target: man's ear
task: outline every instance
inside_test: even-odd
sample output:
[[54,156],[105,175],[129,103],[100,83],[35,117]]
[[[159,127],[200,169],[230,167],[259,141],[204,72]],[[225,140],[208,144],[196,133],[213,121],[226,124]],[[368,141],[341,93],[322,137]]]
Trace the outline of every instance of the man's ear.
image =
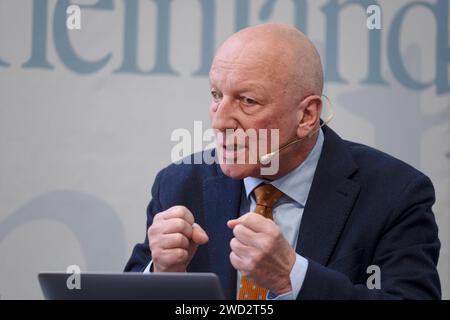
[[302,115],[298,125],[297,132],[298,138],[308,137],[313,134],[315,130],[320,124],[320,117],[322,109],[322,101],[320,96],[316,95],[312,95],[307,97],[300,102],[300,106],[299,110]]

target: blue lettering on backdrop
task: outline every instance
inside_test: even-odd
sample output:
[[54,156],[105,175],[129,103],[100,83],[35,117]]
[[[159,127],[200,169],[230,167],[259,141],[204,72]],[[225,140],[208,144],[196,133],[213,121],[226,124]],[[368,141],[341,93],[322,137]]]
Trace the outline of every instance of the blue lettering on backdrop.
[[307,5],[306,0],[293,0],[294,2],[294,10],[295,14],[294,21],[294,26],[298,29],[302,31],[303,33],[307,34],[307,24],[308,20],[307,9]]
[[[68,0],[61,0],[57,2],[55,10],[53,24],[53,32],[55,47],[58,55],[62,62],[71,70],[77,73],[84,74],[96,72],[106,65],[113,54],[109,54],[96,62],[91,62],[84,60],[78,56],[72,47],[67,33],[66,22],[66,8],[72,3]],[[55,68],[47,61],[47,24],[48,0],[34,0],[33,5],[32,52],[30,59],[22,65],[25,68],[36,68],[51,69]],[[99,0],[95,5],[81,5],[80,9],[94,9],[113,10],[113,5],[112,0]]]
[[[389,85],[382,75],[382,49],[381,38],[382,32],[387,32],[387,63],[395,79],[406,88],[418,91],[424,90],[434,85],[438,95],[450,92],[448,69],[450,57],[448,22],[448,0],[436,0],[435,3],[416,1],[407,3],[396,12],[388,29],[368,30],[368,41],[367,74],[359,83],[373,85]],[[155,52],[155,62],[152,70],[144,71],[138,65],[138,22],[139,0],[126,0],[124,14],[123,62],[112,73],[128,73],[144,75],[169,75],[176,76],[180,74],[170,65],[170,51],[171,4],[173,0],[153,0],[157,11]],[[427,81],[412,78],[405,66],[399,44],[404,20],[412,9],[424,9],[428,9],[432,14],[437,27],[435,40],[436,46],[435,78]],[[368,5],[379,4],[376,0],[329,0],[321,7],[325,20],[325,47],[324,58],[325,78],[327,82],[348,83],[339,71],[339,42],[342,32],[339,28],[339,16],[348,6],[360,6],[364,15]],[[76,73],[83,74],[93,73],[105,67],[112,57],[110,53],[96,61],[88,61],[79,56],[72,47],[65,24],[66,15],[65,11],[71,0],[59,0],[56,5],[53,18],[53,39],[58,56],[67,68]],[[47,59],[47,38],[48,0],[33,0],[31,57],[23,64],[23,68],[53,69],[55,67]],[[216,12],[216,0],[198,0],[202,21],[201,25],[200,62],[199,68],[192,72],[192,76],[207,76],[215,48]],[[250,25],[251,0],[235,0],[235,15],[234,28],[238,30]],[[306,0],[292,0],[294,25],[307,35],[308,8]],[[259,8],[259,18],[261,22],[269,20],[275,7],[279,0],[266,0]],[[94,5],[81,5],[83,9],[114,10],[113,0],[98,0]],[[0,59],[0,67],[9,67],[8,63]]]
[[170,5],[173,0],[153,0],[157,7],[157,33],[155,59],[155,65],[151,71],[143,71],[137,64],[137,51],[138,45],[137,41],[138,35],[138,14],[139,4],[137,0],[129,0],[124,2],[125,6],[124,41],[123,61],[121,66],[113,72],[116,73],[152,74],[179,75],[171,66],[169,61],[170,53]]
[[201,48],[201,64],[199,68],[191,75],[196,76],[204,76],[208,75],[209,70],[212,59],[214,52],[215,41],[214,39],[215,31],[216,7],[215,0],[199,0],[201,8],[202,24],[202,35],[201,39],[202,43]]
[[[105,66],[112,56],[111,53],[96,61],[91,62],[81,58],[74,50],[71,45],[68,34],[69,31],[66,27],[66,8],[71,4],[71,0],[59,0],[55,9],[53,31],[55,46],[58,55],[63,63],[71,70],[77,73],[83,74],[87,74],[96,72]],[[91,9],[100,10],[111,10],[114,8],[112,0],[98,0],[96,4],[92,5],[80,5],[81,10]]]
[[[388,44],[388,52],[390,68],[397,80],[403,85],[413,90],[422,90],[432,86],[435,82],[437,94],[442,94],[450,91],[448,75],[448,65],[450,61],[450,54],[448,34],[448,0],[438,0],[435,5],[424,2],[415,2],[409,3],[398,12],[392,23],[391,31],[389,35]],[[419,6],[429,9],[436,19],[437,27],[437,32],[436,43],[437,47],[436,54],[436,79],[426,82],[421,82],[412,78],[409,74],[404,65],[399,46],[402,23],[408,11],[414,7]]]
[[235,3],[235,25],[234,30],[237,31],[242,29],[248,26],[249,24],[249,17],[250,5],[249,0],[236,0]]
[[170,41],[169,37],[170,33],[170,5],[173,0],[153,0],[157,5],[158,10],[157,19],[157,40],[156,63],[154,67],[151,72],[153,74],[167,74],[178,75],[178,72],[174,71],[169,65],[170,49]]
[[[363,14],[366,15],[366,8],[372,5],[379,5],[377,1],[373,0],[350,0],[340,4],[338,0],[330,0],[327,4],[323,6],[321,10],[326,14],[326,37],[325,41],[326,45],[325,62],[325,78],[329,81],[340,83],[348,83],[339,74],[338,68],[339,54],[338,50],[339,36],[339,21],[338,17],[341,11],[346,7],[352,5],[357,5],[361,6]],[[368,76],[361,82],[368,84],[381,84],[385,85],[388,83],[381,77],[381,30],[375,30],[368,30],[369,43],[368,54]]]
[[[427,107],[426,101],[421,100],[421,91],[412,91],[398,82],[393,82],[392,87],[380,86],[361,86],[338,95],[334,98],[340,105],[352,114],[365,120],[373,125],[376,145],[382,146],[384,151],[402,159],[407,159],[408,164],[417,167],[422,167],[421,156],[423,150],[421,142],[423,137],[430,129],[445,125],[450,117],[450,108],[445,108],[431,113],[423,112],[422,108]],[[421,81],[423,78],[423,49],[417,44],[406,46],[402,56],[405,67]],[[387,73],[386,65],[382,75]]]
[[[215,27],[215,17],[216,19],[215,11],[216,5],[215,0],[200,0],[203,21],[202,24],[202,36],[201,59],[201,65],[198,70],[191,74],[194,76],[204,76],[208,75],[210,66],[214,53],[214,49],[215,43],[214,39]],[[250,0],[235,0],[235,31],[237,31],[248,26],[249,26],[250,12]],[[277,0],[267,0],[260,10],[259,17],[261,21],[267,21],[271,15],[275,4]],[[299,1],[303,2],[306,0],[301,0]]]
[[30,59],[22,65],[24,69],[25,68],[34,68],[51,69],[55,68],[47,61],[47,24],[48,0],[34,0],[33,3],[32,30],[32,51]]
[[123,60],[122,65],[113,72],[117,73],[137,73],[135,74],[146,73],[140,69],[137,64],[137,50],[138,42],[137,44],[138,30],[138,0],[129,0],[124,2],[124,29],[123,33],[124,37],[123,46]]
[[8,67],[9,65],[9,64],[0,59],[0,67],[3,66],[4,67]]

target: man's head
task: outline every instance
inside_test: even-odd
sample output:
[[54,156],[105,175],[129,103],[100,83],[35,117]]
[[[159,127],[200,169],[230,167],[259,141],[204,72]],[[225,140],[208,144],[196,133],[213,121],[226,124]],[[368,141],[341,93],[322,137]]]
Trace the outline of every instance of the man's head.
[[[278,24],[266,24],[243,29],[226,40],[216,53],[210,72],[210,82],[212,98],[210,113],[213,128],[219,133],[224,133],[228,128],[242,132],[251,129],[279,129],[279,145],[283,146],[290,142],[307,136],[319,126],[319,119],[322,106],[321,101],[323,86],[323,76],[320,58],[313,44],[298,30],[290,26]],[[293,169],[304,160],[314,145],[318,134],[314,135],[291,147],[287,148],[280,153],[279,171],[276,175],[264,178],[275,179],[284,175]],[[249,164],[223,163],[226,159],[220,159],[222,172],[233,178],[240,179],[248,176],[261,177],[260,163]],[[239,151],[234,150],[235,144],[232,139],[221,139],[218,134],[218,143],[219,153],[230,160],[238,157],[239,152],[246,153],[246,159],[250,158],[248,145]],[[268,152],[275,151],[270,149],[270,138],[266,143]],[[232,150],[226,151],[225,145]]]

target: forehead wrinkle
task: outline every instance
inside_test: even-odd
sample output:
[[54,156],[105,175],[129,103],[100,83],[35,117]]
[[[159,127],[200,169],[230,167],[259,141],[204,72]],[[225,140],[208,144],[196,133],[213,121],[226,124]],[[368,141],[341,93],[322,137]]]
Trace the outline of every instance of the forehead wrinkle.
[[248,83],[249,86],[256,87],[254,86],[261,87],[259,83],[271,82],[275,81],[279,78],[274,71],[270,66],[266,67],[264,61],[259,62],[259,61],[246,62],[230,61],[218,58],[214,62],[210,72],[210,82],[213,82],[225,77],[236,82],[244,83]]
[[[269,78],[266,77],[256,70],[241,68],[235,68],[235,66],[242,66],[242,64],[234,64],[234,66],[229,66],[222,68],[212,68],[210,75],[210,84],[214,86],[225,86],[219,89],[222,90],[232,90],[238,92],[254,91],[258,94],[264,93],[269,90],[272,83]],[[254,74],[254,77],[249,76],[249,73]]]

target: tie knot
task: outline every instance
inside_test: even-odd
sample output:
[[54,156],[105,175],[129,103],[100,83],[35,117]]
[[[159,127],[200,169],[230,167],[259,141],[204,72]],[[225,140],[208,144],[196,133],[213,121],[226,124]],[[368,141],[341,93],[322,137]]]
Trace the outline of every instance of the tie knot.
[[267,209],[271,210],[274,204],[280,199],[283,194],[283,193],[272,185],[270,184],[263,184],[254,189],[254,193],[256,201],[257,206],[261,207],[265,207]]

